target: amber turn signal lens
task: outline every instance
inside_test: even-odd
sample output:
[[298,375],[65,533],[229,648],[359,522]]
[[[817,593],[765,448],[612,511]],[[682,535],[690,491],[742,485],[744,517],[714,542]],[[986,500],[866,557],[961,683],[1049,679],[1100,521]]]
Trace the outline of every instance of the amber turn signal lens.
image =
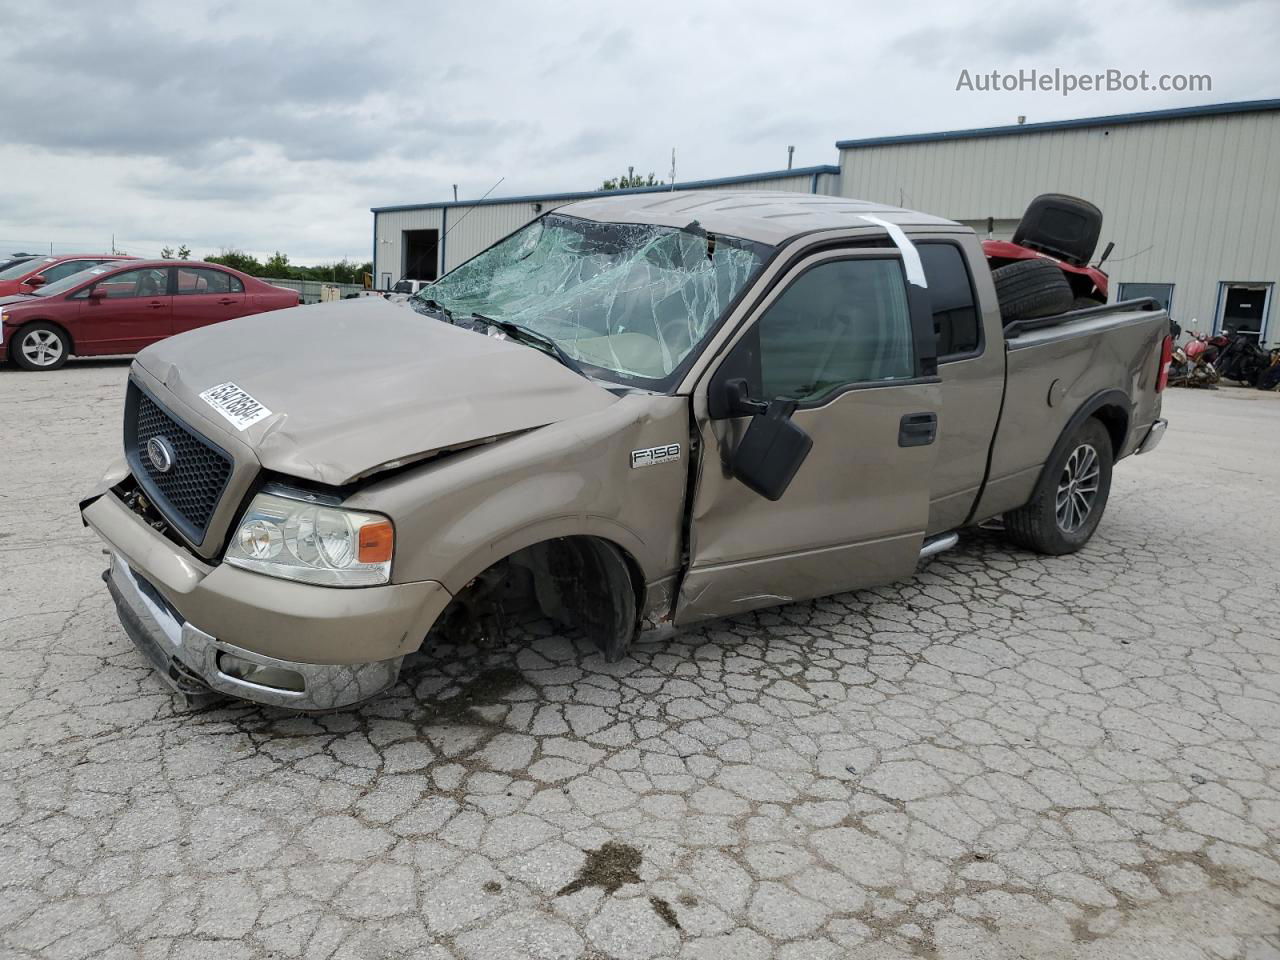
[[363,525],[358,532],[358,561],[362,563],[380,563],[389,562],[392,558],[394,546],[394,531],[390,521],[380,520]]

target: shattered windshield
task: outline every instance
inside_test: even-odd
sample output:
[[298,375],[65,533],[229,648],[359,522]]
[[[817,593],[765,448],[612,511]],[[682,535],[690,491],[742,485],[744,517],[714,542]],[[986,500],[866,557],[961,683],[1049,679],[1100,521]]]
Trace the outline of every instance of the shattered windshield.
[[636,224],[603,223],[549,213],[423,289],[414,298],[415,307],[429,313],[435,303],[460,323],[474,314],[523,327],[550,340],[592,375],[623,381],[663,381],[672,374],[711,330],[760,268],[771,248],[766,245],[706,232],[695,223],[683,228]]

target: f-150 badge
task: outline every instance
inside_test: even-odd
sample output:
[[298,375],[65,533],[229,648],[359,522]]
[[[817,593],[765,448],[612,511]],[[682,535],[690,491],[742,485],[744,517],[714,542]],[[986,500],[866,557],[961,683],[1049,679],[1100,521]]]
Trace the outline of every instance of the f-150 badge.
[[674,443],[636,450],[631,452],[631,468],[636,468],[652,466],[666,463],[679,461],[681,452],[681,444]]

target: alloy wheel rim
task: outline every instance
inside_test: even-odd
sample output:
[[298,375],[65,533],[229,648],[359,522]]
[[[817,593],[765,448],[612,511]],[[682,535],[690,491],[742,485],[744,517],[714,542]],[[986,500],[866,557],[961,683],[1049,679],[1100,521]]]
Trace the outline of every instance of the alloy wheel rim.
[[1100,461],[1096,450],[1091,444],[1081,444],[1073,450],[1064,467],[1056,492],[1055,507],[1056,521],[1060,530],[1065,533],[1072,533],[1080,529],[1087,521],[1091,514],[1097,498],[1100,481]]
[[50,366],[56,363],[61,357],[64,349],[61,339],[55,334],[50,331],[42,330],[36,330],[28,333],[23,339],[21,347],[24,356],[33,364],[37,366]]

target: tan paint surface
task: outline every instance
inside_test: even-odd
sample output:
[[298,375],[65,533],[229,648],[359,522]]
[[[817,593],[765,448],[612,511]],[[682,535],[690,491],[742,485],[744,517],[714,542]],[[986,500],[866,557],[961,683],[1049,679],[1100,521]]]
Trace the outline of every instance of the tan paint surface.
[[[611,405],[615,397],[538,350],[447,324],[376,297],[295,308],[207,327],[155,344],[139,355],[137,363],[189,407],[201,411],[219,430],[246,444],[264,467],[298,478],[339,486],[392,461],[535,427]],[[273,412],[271,417],[239,432],[198,397],[203,390],[231,380]]]
[[[711,363],[695,391],[702,451],[692,513],[689,549],[690,564],[677,601],[677,624],[893,580],[914,570],[928,518],[931,474],[938,444],[902,449],[897,440],[903,415],[940,410],[941,388],[938,383],[877,384],[836,394],[821,405],[797,410],[792,420],[811,436],[814,446],[783,497],[773,503],[733,479],[727,464],[750,420],[713,421],[707,415],[706,395],[716,371]],[[849,254],[837,251],[800,260],[736,331],[724,339],[719,355],[723,357],[794,278],[813,265]],[[881,259],[889,252],[877,249],[864,255]]]
[[[973,233],[909,211],[878,212],[919,236],[958,236],[970,261],[983,311],[987,347],[980,357],[943,367],[938,382],[888,384],[846,391],[795,417],[814,440],[814,449],[781,502],[769,503],[732,478],[725,467],[744,423],[708,420],[706,388],[720,360],[783,286],[774,286],[811,244],[875,235],[874,228],[841,226],[867,207],[845,204],[799,211],[827,231],[791,240],[713,336],[674,395],[605,390],[529,347],[486,338],[377,301],[344,302],[255,318],[251,330],[233,322],[161,343],[142,354],[132,375],[188,424],[233,453],[238,463],[198,559],[157,534],[108,495],[86,512],[96,529],[202,629],[279,658],[348,663],[394,657],[412,649],[452,597],[489,566],[534,543],[577,534],[604,538],[625,550],[643,583],[647,613],[687,621],[893,580],[913,571],[923,537],[964,522],[982,481],[1007,361],[993,291]],[[979,520],[1024,503],[1061,429],[1081,403],[1101,389],[1121,389],[1130,399],[1133,426],[1126,454],[1160,410],[1153,388],[1164,314],[1114,314],[1019,337],[1007,355],[1010,386]],[[358,591],[307,586],[212,564],[260,468],[324,483],[343,483],[402,459],[410,464],[356,486],[346,503],[392,517],[397,534],[391,586]],[[227,379],[239,384],[277,415],[241,433],[198,399],[198,392]],[[903,414],[937,411],[940,436],[931,446],[901,448],[896,439]],[[770,198],[707,206],[707,220],[735,224],[783,202]],[[667,208],[649,195],[641,212],[646,221],[684,224],[691,211],[689,195]],[[636,470],[632,451],[679,443],[680,458]],[[620,197],[580,212],[598,217],[639,203]],[[696,483],[685,545],[686,499],[692,469]],[[1046,403],[1052,381],[1062,382],[1062,402]],[[781,220],[771,220],[757,232],[776,234]],[[259,349],[244,349],[249,331]]]

